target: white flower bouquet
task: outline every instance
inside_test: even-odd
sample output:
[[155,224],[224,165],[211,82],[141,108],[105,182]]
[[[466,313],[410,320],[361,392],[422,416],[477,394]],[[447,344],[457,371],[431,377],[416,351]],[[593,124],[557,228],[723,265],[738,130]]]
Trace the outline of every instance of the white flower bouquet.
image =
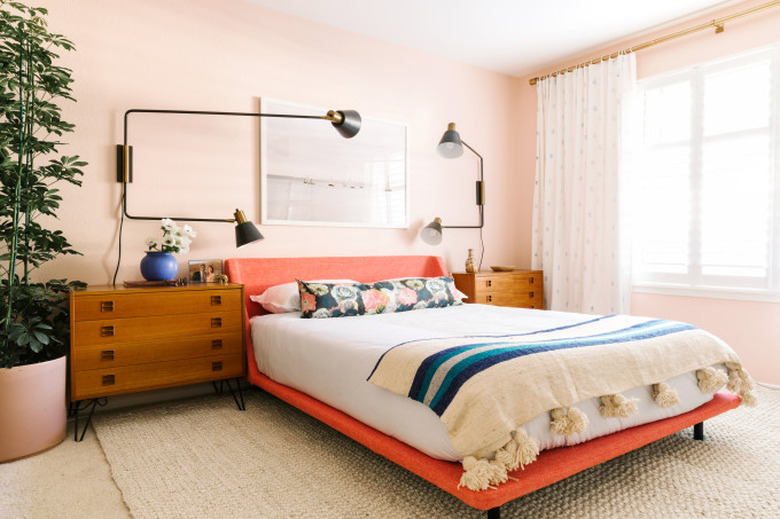
[[161,227],[163,234],[159,242],[155,238],[150,237],[145,240],[149,251],[155,251],[175,253],[188,253],[192,240],[196,237],[196,233],[190,225],[177,226],[173,220],[166,218],[161,220]]

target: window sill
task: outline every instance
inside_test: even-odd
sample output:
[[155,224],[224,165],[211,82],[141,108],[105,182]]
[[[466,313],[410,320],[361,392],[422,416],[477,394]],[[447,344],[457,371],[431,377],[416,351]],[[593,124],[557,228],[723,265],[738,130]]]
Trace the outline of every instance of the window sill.
[[768,290],[733,289],[725,288],[711,288],[658,284],[636,284],[631,287],[632,292],[677,296],[722,299],[753,301],[775,303],[780,303],[780,293]]

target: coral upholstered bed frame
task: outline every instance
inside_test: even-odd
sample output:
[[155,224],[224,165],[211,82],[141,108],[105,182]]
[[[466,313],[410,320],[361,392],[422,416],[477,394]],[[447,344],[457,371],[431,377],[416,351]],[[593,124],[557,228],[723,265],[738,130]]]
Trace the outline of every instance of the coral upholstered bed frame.
[[249,318],[266,312],[249,299],[249,295],[259,295],[268,287],[301,279],[325,279],[348,278],[367,282],[402,277],[447,275],[443,260],[435,256],[377,256],[372,257],[284,258],[237,258],[225,260],[226,271],[231,282],[243,284],[246,301],[246,346],[249,382],[276,396],[444,490],[475,509],[488,510],[488,518],[498,518],[502,504],[564,479],[586,469],[689,427],[694,426],[694,438],[703,440],[703,421],[739,405],[739,398],[731,394],[717,393],[711,401],[685,414],[635,427],[595,439],[575,446],[558,448],[541,452],[535,462],[510,474],[514,478],[494,488],[479,492],[457,487],[463,470],[460,464],[435,459],[301,392],[273,381],[257,370],[249,329]]

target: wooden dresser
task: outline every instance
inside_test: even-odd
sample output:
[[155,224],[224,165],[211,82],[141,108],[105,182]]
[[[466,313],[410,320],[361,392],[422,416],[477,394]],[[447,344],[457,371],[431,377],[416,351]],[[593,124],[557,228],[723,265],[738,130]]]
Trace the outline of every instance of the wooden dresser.
[[70,296],[71,320],[70,396],[72,402],[121,394],[246,376],[243,338],[243,286],[238,285],[194,284],[182,287],[128,288],[109,286],[90,286],[85,290],[72,292]]
[[504,306],[543,309],[543,272],[538,270],[515,270],[503,272],[481,271],[474,274],[464,273],[452,273],[457,288],[468,296],[467,303],[475,303]]

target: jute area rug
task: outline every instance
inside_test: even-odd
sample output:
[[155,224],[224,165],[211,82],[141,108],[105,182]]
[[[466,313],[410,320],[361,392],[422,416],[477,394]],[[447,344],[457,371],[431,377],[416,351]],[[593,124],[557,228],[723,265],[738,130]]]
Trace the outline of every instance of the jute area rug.
[[[137,518],[219,518],[223,517],[272,518],[336,518],[359,517],[382,518],[478,518],[487,514],[468,507],[446,493],[266,393],[254,390],[247,394],[247,412],[237,411],[229,396],[218,395],[96,415],[93,424],[109,463],[112,475],[132,515]],[[690,429],[598,466],[501,507],[503,518],[775,518],[780,517],[780,392],[760,387],[758,408],[738,408],[705,423],[706,442],[692,441]]]

